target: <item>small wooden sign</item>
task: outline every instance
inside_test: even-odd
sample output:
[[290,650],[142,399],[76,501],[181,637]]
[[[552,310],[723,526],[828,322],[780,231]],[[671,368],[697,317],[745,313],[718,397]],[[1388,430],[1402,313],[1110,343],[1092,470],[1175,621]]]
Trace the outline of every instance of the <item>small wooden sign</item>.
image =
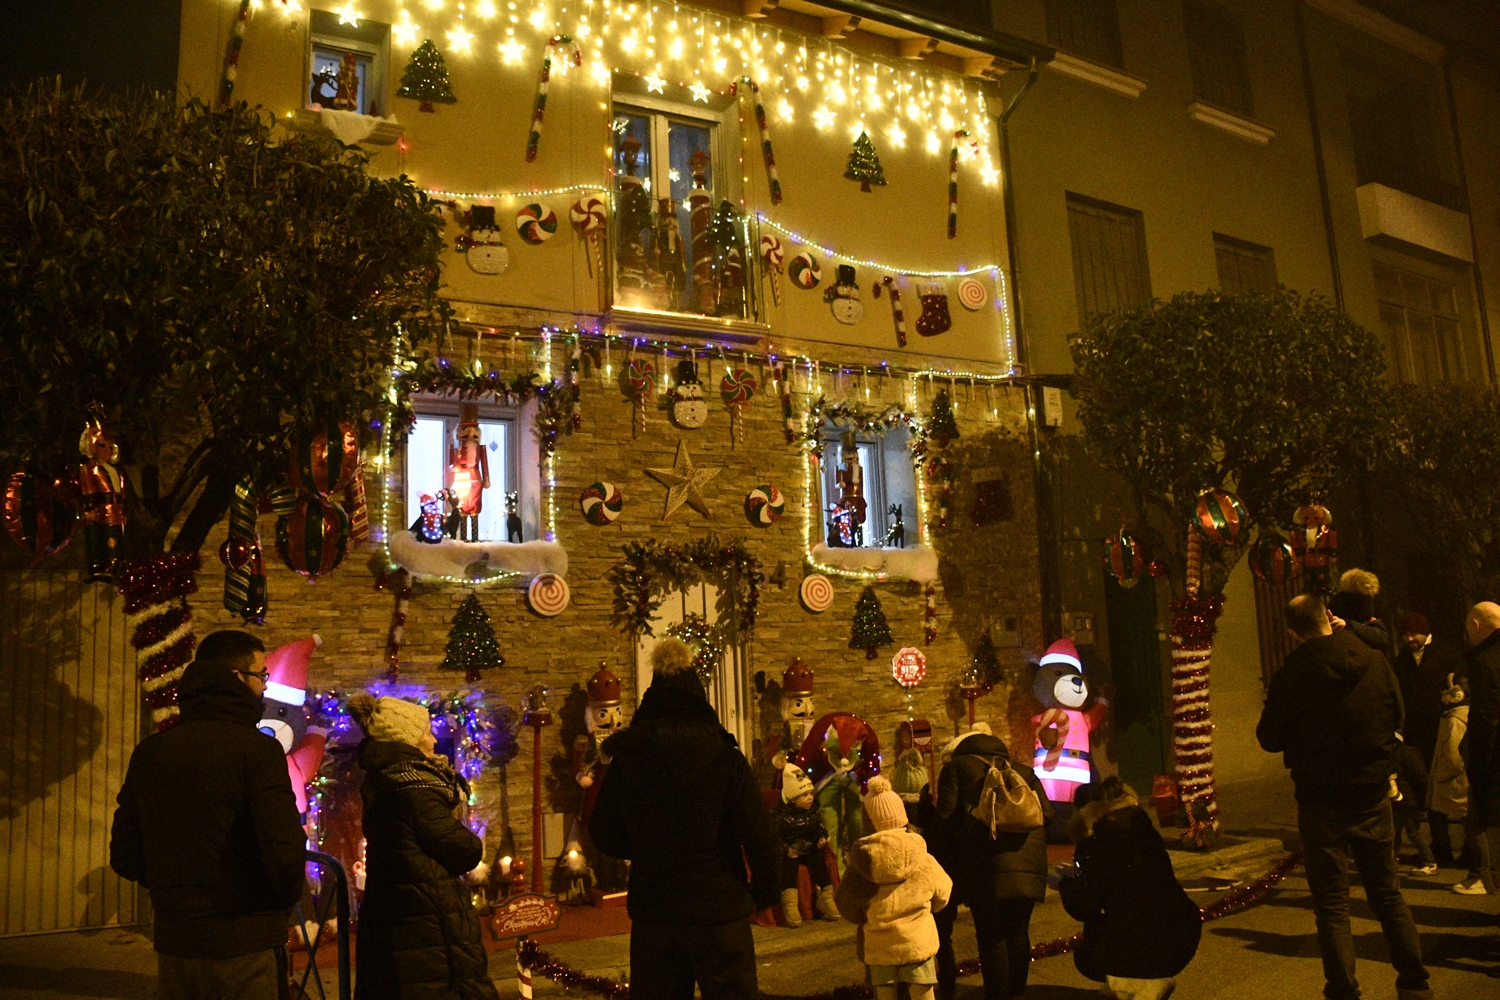
[[560,908],[554,897],[530,893],[510,897],[502,902],[496,904],[491,923],[492,934],[497,941],[511,938],[524,937],[556,929],[560,922]]

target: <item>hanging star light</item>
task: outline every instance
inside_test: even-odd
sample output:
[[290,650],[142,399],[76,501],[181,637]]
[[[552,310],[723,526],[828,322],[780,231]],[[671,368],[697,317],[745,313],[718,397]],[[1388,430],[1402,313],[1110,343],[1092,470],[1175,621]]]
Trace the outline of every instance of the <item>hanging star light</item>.
[[694,101],[707,103],[711,92],[709,88],[703,85],[701,81],[695,81],[689,88]]
[[669,519],[685,502],[706,517],[712,516],[701,490],[723,469],[698,469],[693,465],[685,443],[679,440],[673,468],[647,468],[646,473],[668,488],[663,519]]
[[357,27],[359,22],[359,13],[352,2],[336,11],[340,25],[349,25]]
[[647,87],[649,93],[664,93],[666,82],[664,79],[654,74],[643,77]]

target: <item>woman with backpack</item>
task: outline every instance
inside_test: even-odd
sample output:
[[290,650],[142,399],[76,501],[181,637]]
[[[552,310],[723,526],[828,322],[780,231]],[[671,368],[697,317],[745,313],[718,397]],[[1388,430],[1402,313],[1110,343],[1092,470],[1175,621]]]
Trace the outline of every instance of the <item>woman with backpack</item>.
[[[955,882],[951,904],[935,915],[939,930],[938,975],[939,993],[952,997],[957,975],[952,936],[958,903],[969,907],[974,920],[986,1000],[1020,996],[1027,986],[1030,957],[1029,923],[1034,905],[1044,900],[1047,871],[1045,824],[1054,811],[1030,767],[1012,762],[1005,743],[978,726],[960,738],[939,775],[933,852]],[[1028,814],[1017,823],[1016,816],[999,816],[999,827],[1036,826],[1019,832],[992,831],[990,822],[1006,811]],[[1011,789],[1011,799],[995,794],[996,787]],[[988,822],[973,813],[983,803]]]

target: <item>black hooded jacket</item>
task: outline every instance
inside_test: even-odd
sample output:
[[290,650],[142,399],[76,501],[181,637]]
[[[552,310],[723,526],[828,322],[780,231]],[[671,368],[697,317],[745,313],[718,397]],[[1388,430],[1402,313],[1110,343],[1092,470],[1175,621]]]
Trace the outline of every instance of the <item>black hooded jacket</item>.
[[1031,767],[1011,762],[1006,744],[994,736],[981,733],[965,736],[939,774],[936,812],[941,819],[931,839],[933,852],[954,881],[953,899],[970,906],[1005,899],[1030,899],[1037,903],[1044,900],[1048,867],[1045,825],[1026,833],[1002,833],[994,837],[970,812],[977,805],[991,764],[1012,767],[1037,795],[1046,820],[1053,818],[1054,810]]
[[693,673],[658,675],[645,695],[628,728],[610,737],[601,748],[611,759],[590,819],[590,834],[596,846],[610,856],[631,861],[627,907],[635,923],[684,926],[721,924],[747,918],[754,909],[771,907],[779,898],[777,842],[749,765],[732,735],[723,729]]
[[454,813],[468,797],[468,787],[442,760],[429,758],[420,749],[404,743],[366,739],[360,744],[358,761],[365,774],[361,790],[367,869],[366,889],[360,912],[355,1000],[496,1000],[497,992],[489,976],[479,920],[461,876],[474,868],[482,859],[483,843]]
[[221,664],[193,663],[179,682],[180,723],[167,731],[149,736],[134,749],[114,816],[109,860],[113,871],[148,888],[155,913],[155,949],[162,954],[188,958],[228,958],[286,945],[289,912],[304,886],[305,842],[282,748],[275,739],[256,730],[262,711],[262,700]]
[[1273,676],[1256,737],[1265,751],[1283,753],[1299,802],[1330,803],[1355,807],[1372,805],[1386,795],[1394,769],[1395,734],[1403,724],[1403,706],[1397,682],[1385,656],[1345,629],[1332,634],[1306,640],[1288,655],[1282,668]]
[[1465,759],[1470,789],[1470,807],[1480,822],[1493,826],[1500,825],[1500,630],[1496,630],[1465,653],[1469,663],[1470,700]]

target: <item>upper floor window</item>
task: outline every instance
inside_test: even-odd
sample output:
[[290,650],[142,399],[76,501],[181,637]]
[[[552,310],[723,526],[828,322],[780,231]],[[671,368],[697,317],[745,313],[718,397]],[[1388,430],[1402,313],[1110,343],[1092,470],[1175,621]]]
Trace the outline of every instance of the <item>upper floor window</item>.
[[1437,109],[1438,83],[1427,66],[1413,65],[1396,53],[1379,54],[1347,48],[1340,53],[1358,184],[1378,183],[1458,211],[1468,211],[1462,188],[1456,183],[1449,139]]
[[1118,17],[1115,0],[1045,0],[1048,43],[1097,63],[1117,68],[1124,68]]
[[720,120],[709,110],[632,97],[629,103],[617,102],[614,108],[614,163],[616,187],[616,301],[620,306],[735,318],[747,317],[747,265],[743,219],[729,200],[721,166]]
[[824,455],[821,465],[821,482],[825,544],[831,547],[898,547],[914,545],[917,539],[915,480],[906,429],[899,427],[875,435],[830,426],[823,431]]
[[1374,271],[1380,319],[1393,371],[1401,382],[1429,385],[1448,380],[1465,380],[1480,370],[1478,358],[1466,359],[1457,302],[1457,290],[1453,284],[1376,261]]
[[1144,235],[1143,215],[1138,211],[1068,193],[1067,204],[1080,323],[1090,314],[1136,308],[1144,304],[1151,296]]
[[1198,99],[1217,108],[1246,117],[1252,116],[1253,110],[1243,31],[1239,19],[1231,11],[1212,3],[1188,3],[1184,9],[1194,93]]
[[407,438],[405,453],[405,524],[413,524],[423,515],[423,504],[437,504],[449,536],[472,541],[521,540],[512,538],[508,516],[512,511],[509,494],[519,491],[517,425],[516,414],[508,408],[462,404],[447,400],[416,401],[416,421]]
[[1220,290],[1229,294],[1252,292],[1275,292],[1278,287],[1274,253],[1271,248],[1214,232],[1213,239]]
[[306,105],[335,110],[347,110],[369,115],[380,116],[386,88],[389,25],[361,18],[354,24],[342,23],[338,14],[313,9],[311,18]]

